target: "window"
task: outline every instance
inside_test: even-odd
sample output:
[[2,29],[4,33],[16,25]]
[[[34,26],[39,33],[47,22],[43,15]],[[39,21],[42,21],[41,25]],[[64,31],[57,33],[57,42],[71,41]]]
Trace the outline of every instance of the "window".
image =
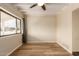
[[12,16],[5,12],[1,11],[0,12],[0,18],[1,16],[0,21],[0,36],[9,35],[19,33],[21,33],[21,23],[20,19],[18,19]]
[[18,18],[17,20],[17,33],[20,33],[21,31],[21,22]]
[[23,35],[23,28],[24,28],[23,24],[23,20],[21,20],[21,32]]

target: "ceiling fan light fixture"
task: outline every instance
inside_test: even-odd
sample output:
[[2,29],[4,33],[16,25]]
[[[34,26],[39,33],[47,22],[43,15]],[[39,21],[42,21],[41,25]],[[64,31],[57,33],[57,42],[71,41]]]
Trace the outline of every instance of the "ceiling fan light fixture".
[[38,6],[43,6],[45,4],[43,3],[38,3]]

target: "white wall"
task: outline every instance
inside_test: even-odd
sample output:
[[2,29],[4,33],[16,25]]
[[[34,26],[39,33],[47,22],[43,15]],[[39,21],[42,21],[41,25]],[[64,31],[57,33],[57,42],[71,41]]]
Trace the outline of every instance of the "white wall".
[[38,42],[36,43],[41,42],[49,42],[47,43],[51,42],[55,42],[56,40],[56,17],[54,16],[27,16],[27,25],[26,23],[27,27],[28,35],[27,33],[28,37],[27,35],[28,41],[29,42]]
[[[73,22],[75,21],[76,22],[75,18],[74,21],[72,20],[73,16],[72,15],[73,11],[77,9],[78,7],[79,9],[79,4],[75,3],[77,4],[73,3],[75,4],[70,4],[67,6],[65,6],[57,16],[58,25],[57,28],[57,42],[67,50],[68,50],[71,54],[73,50],[74,52],[73,47],[74,45],[73,44],[77,43],[76,46],[78,43],[77,42],[73,43],[74,40],[71,40],[74,38],[72,37],[73,35],[71,34],[75,34],[71,31],[73,31]],[[76,52],[78,50],[78,46],[74,48],[76,49]],[[77,21],[78,21],[78,20],[77,19]],[[74,26],[74,28],[75,28],[75,27]],[[75,36],[76,35],[74,35],[74,36]]]
[[[22,45],[22,34],[17,34],[8,36],[0,37],[0,55],[8,55],[12,53],[15,49]],[[22,18],[23,17],[21,13],[22,12],[20,12],[13,6],[5,4],[0,4],[0,8],[10,13],[19,18]]]
[[15,35],[8,36],[2,37],[0,37],[0,55],[8,55],[12,52],[15,50],[13,49],[15,49],[22,45],[22,35],[21,34],[17,34]]
[[74,52],[79,52],[79,8],[75,10],[72,12],[72,26],[73,24],[72,30],[73,28],[72,33],[72,43],[73,47],[72,45],[73,51]]
[[58,40],[57,39],[58,43],[59,43],[64,47],[70,52],[72,51],[72,12],[71,11],[67,9],[68,10],[64,9],[64,11],[63,11],[58,15],[57,20],[58,18],[58,23],[57,34],[57,38]]

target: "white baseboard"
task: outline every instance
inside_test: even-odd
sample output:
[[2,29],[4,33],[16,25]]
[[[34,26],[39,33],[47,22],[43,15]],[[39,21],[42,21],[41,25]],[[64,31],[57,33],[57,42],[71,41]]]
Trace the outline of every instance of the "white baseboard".
[[37,41],[29,41],[26,43],[56,43],[56,41],[39,41],[41,42]]
[[72,51],[71,51],[65,47],[59,42],[57,40],[57,44],[58,44],[71,54],[72,54]]
[[11,54],[17,49],[21,46],[23,45],[21,44],[19,45],[14,49],[5,56],[9,56]]

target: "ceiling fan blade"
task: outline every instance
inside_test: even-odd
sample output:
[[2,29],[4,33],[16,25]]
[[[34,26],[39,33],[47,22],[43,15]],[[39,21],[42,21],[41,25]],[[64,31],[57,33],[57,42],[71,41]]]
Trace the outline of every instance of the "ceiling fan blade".
[[38,5],[36,4],[38,3],[34,4],[29,8],[32,8]]
[[46,8],[44,4],[43,6],[41,6],[43,10],[46,10]]

